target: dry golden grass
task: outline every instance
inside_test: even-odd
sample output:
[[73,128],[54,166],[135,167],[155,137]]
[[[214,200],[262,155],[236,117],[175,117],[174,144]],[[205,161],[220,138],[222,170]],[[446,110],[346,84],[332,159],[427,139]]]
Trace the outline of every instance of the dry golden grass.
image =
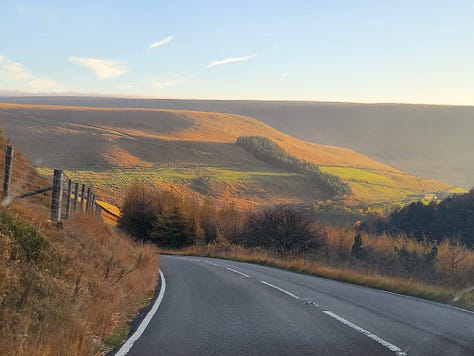
[[[0,208],[0,305],[0,355],[89,355],[102,353],[126,336],[127,324],[153,293],[158,279],[157,253],[152,246],[138,244],[114,229],[109,228],[95,216],[80,214],[65,222],[64,227],[60,229],[48,222],[51,197],[50,193],[14,201],[6,208]],[[42,179],[28,160],[20,152],[15,152],[11,192],[13,196],[50,185],[50,180]],[[0,152],[4,152],[7,141],[0,136]]]
[[119,147],[118,145],[109,145],[104,151],[104,158],[111,164],[118,167],[126,167],[133,166],[148,167],[153,165],[153,163],[142,160]]
[[61,230],[46,222],[45,215],[47,209],[22,203],[11,206],[6,212],[16,223],[32,226],[40,233],[45,244],[34,260],[11,259],[11,252],[15,247],[15,240],[7,234],[0,239],[0,287],[2,291],[0,311],[0,354],[17,355],[88,355],[103,353],[126,336],[127,324],[153,294],[158,279],[157,252],[152,246],[138,244],[114,230],[108,228],[94,216],[81,214],[66,222]]
[[[271,127],[252,118],[231,114],[173,110],[169,110],[168,112],[185,118],[193,123],[192,127],[175,130],[170,134],[159,135],[153,136],[161,139],[191,141],[202,141],[224,143],[233,143],[241,135],[258,135],[267,137],[275,141],[289,153],[299,158],[321,165],[336,165],[376,169],[382,171],[401,172],[395,168],[382,164],[349,149],[306,142],[285,134]],[[149,133],[129,128],[126,133],[150,138]]]
[[[350,185],[354,193],[353,199],[363,204],[372,203],[399,202],[409,195],[415,195],[427,192],[450,190],[449,186],[432,180],[412,176],[349,149],[316,144],[298,140],[252,118],[230,114],[189,111],[135,108],[105,108],[70,106],[11,104],[0,103],[0,108],[10,115],[26,117],[33,114],[35,120],[44,118],[44,125],[26,120],[6,121],[9,131],[23,136],[26,129],[32,134],[43,138],[43,142],[69,142],[63,148],[74,147],[67,162],[61,161],[53,162],[58,167],[68,165],[72,168],[89,168],[92,161],[98,166],[131,166],[148,167],[153,171],[152,165],[172,164],[178,167],[192,165],[203,167],[217,166],[230,168],[256,166],[260,169],[271,169],[233,145],[237,137],[244,135],[260,135],[272,139],[292,155],[322,166],[358,168],[386,178],[386,184],[381,185],[371,180],[354,180],[350,177],[343,177]],[[234,197],[239,200],[238,205],[271,205],[280,202],[301,202],[301,198],[290,191],[288,197],[277,197],[273,191],[264,190],[246,198],[246,190],[234,185],[238,190]],[[231,190],[218,199],[222,202],[228,201]],[[314,202],[313,197],[308,197],[304,203]],[[21,127],[22,122],[29,123],[31,127]],[[105,189],[102,193],[110,195],[111,189]],[[306,185],[306,191],[312,191],[313,187]],[[38,149],[36,144],[31,150],[36,153]],[[182,186],[183,182],[173,182],[173,184]],[[46,155],[52,150],[47,150],[42,156]]]

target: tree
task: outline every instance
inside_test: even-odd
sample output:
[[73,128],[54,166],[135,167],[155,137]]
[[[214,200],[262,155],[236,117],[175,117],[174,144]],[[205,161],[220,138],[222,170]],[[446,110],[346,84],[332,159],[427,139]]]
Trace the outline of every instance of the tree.
[[369,247],[363,247],[362,232],[367,231],[367,227],[366,223],[361,222],[357,221],[355,225],[355,231],[356,233],[354,237],[354,241],[353,245],[351,249],[351,264],[353,259],[366,260],[373,256],[373,250]]
[[402,232],[414,236],[421,241],[425,238],[431,241],[442,242],[446,236],[459,236],[462,243],[469,247],[474,246],[474,189],[469,192],[470,193],[448,197],[439,203],[433,202],[425,206],[422,202],[412,203],[400,209],[396,210],[390,214],[382,231],[395,233]]
[[355,225],[355,231],[356,233],[354,237],[354,241],[353,245],[351,249],[351,258],[361,258],[363,254],[364,251],[362,238],[361,233],[363,228],[363,224],[359,221],[357,221]]
[[354,242],[351,251],[351,256],[357,258],[361,257],[363,251],[362,242],[362,238],[360,232],[356,232],[356,234],[354,238]]
[[178,207],[174,207],[170,213],[161,212],[156,214],[152,224],[152,229],[150,235],[151,240],[159,246],[169,248],[181,248],[192,245],[196,239],[196,235],[192,225],[189,221],[186,220]]
[[125,198],[125,200],[121,210],[121,216],[118,222],[118,226],[136,238],[143,241],[148,240],[150,236],[149,235],[152,229],[153,222],[158,204],[158,200],[157,193],[152,188],[140,183],[136,183],[130,188]]
[[279,206],[262,212],[252,214],[248,222],[247,231],[248,231],[246,245],[264,247],[273,249],[280,253],[292,251],[303,251],[310,248],[316,248],[320,246],[319,237],[314,234],[310,227],[310,221],[304,218],[299,212],[292,208],[283,206]]

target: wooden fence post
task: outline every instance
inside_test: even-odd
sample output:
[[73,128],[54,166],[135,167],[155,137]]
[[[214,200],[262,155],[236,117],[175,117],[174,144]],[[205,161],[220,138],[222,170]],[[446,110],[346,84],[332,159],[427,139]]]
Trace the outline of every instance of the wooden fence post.
[[79,183],[77,182],[75,182],[74,189],[74,193],[73,210],[75,214],[77,212],[78,204],[79,185]]
[[92,191],[91,189],[91,199],[89,208],[89,212],[92,213],[94,207],[95,201],[95,195]]
[[89,212],[90,208],[90,204],[92,193],[91,191],[91,187],[88,187],[87,190],[87,196],[86,200],[87,198],[86,205],[86,212]]
[[85,184],[82,184],[81,189],[81,202],[80,204],[81,212],[85,211],[84,210],[84,204],[85,188]]
[[5,159],[5,169],[4,173],[3,192],[3,199],[7,198],[9,194],[10,185],[11,181],[12,170],[13,158],[14,150],[13,146],[9,145],[7,147]]
[[57,223],[61,222],[61,208],[62,204],[63,186],[63,174],[61,170],[54,170],[53,183],[52,195],[51,210],[51,220]]
[[65,219],[69,219],[70,215],[71,207],[71,201],[72,187],[72,183],[71,179],[68,179],[67,191],[66,202],[66,206]]
[[95,206],[96,207],[95,211],[98,216],[102,215],[101,214],[101,207],[97,202]]

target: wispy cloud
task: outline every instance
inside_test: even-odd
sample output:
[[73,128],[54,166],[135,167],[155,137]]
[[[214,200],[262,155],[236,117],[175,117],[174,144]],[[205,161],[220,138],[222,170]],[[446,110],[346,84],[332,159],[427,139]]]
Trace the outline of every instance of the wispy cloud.
[[220,65],[231,63],[246,61],[253,58],[257,56],[257,54],[241,57],[225,58],[227,59],[217,60],[212,62],[207,65],[207,68],[209,68]]
[[155,89],[161,89],[179,84],[183,80],[168,80],[164,81],[160,80],[156,80],[152,83],[152,87]]
[[85,67],[94,71],[99,79],[105,79],[117,77],[121,76],[129,70],[127,65],[124,62],[116,60],[109,60],[93,58],[82,57],[78,57],[70,56],[69,61],[75,64]]
[[32,73],[22,64],[0,55],[0,87],[9,90],[18,90],[38,92],[55,92],[62,91],[65,89],[63,84],[48,78],[36,75]]
[[7,60],[2,66],[2,70],[4,74],[5,75],[13,80],[27,80],[32,78],[31,74],[22,64],[15,62]]
[[117,87],[121,89],[130,90],[135,88],[136,87],[132,84],[128,83],[122,83],[117,86]]
[[158,41],[151,43],[148,47],[149,49],[161,46],[170,42],[173,38],[173,36],[169,36],[167,37],[162,39]]
[[159,76],[151,78],[150,85],[153,89],[162,89],[182,84],[188,82],[195,77],[193,75],[178,73],[174,73],[167,75],[163,76]]

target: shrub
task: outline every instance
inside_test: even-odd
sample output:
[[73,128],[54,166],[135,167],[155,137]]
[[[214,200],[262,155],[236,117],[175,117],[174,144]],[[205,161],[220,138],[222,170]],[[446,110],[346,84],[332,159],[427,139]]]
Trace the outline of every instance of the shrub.
[[247,238],[244,242],[245,245],[263,247],[275,250],[280,253],[289,252],[303,251],[311,249],[317,249],[320,245],[319,237],[311,228],[311,222],[300,213],[291,207],[279,206],[261,212],[252,214],[249,219],[247,227]]
[[46,245],[46,241],[42,235],[33,227],[23,222],[16,221],[5,212],[3,210],[0,214],[0,232],[5,235],[10,236],[12,239],[10,249],[10,260],[26,259],[28,261],[39,259]]
[[118,226],[139,240],[145,241],[149,239],[156,213],[159,207],[157,193],[149,187],[141,183],[137,183],[132,185],[126,196],[121,210],[122,212],[118,222]]

